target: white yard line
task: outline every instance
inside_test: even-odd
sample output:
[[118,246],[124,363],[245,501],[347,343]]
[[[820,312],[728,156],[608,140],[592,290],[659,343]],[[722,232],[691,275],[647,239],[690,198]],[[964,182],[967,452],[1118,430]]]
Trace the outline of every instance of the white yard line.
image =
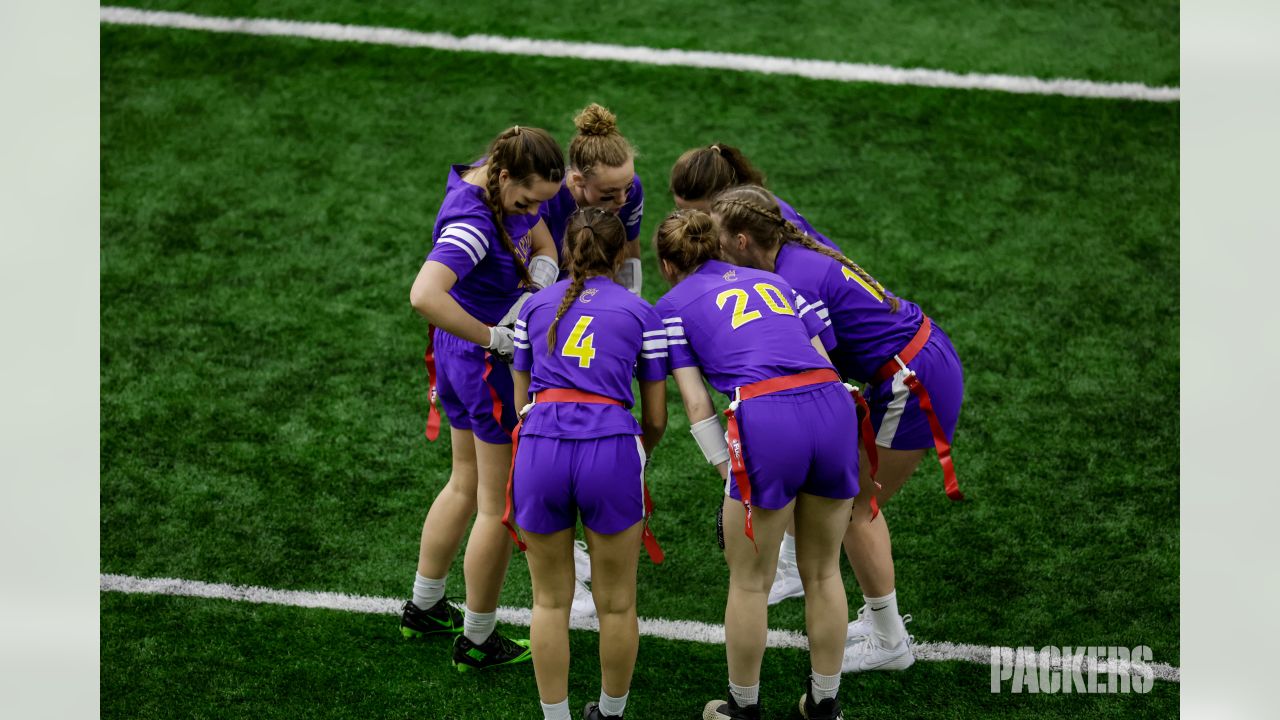
[[471,52],[556,57],[787,75],[811,79],[1077,97],[1162,102],[1179,102],[1180,87],[1153,87],[1137,83],[1105,83],[1071,79],[1043,79],[1035,77],[972,73],[962,74],[939,70],[743,54],[478,35],[458,36],[436,32],[429,33],[393,28],[249,18],[227,18],[106,6],[100,9],[100,21],[105,24],[136,25],[252,35],[298,37],[323,40]]
[[[329,592],[300,591],[213,583],[171,578],[142,578],[125,575],[101,574],[100,589],[105,592],[170,595],[377,614],[398,614],[405,599],[371,597]],[[693,621],[652,618],[639,618],[639,631],[642,636],[710,644],[724,644],[724,626]],[[929,661],[960,661],[986,665],[991,663],[992,650],[989,646],[957,644],[946,642],[915,642],[914,649],[917,660]],[[768,647],[807,649],[807,638],[801,633],[783,630],[768,630]],[[500,622],[527,627],[531,619],[531,610],[522,608],[498,607],[497,618]],[[1161,663],[1149,663],[1155,678],[1180,683],[1180,668]],[[571,628],[598,632],[599,628],[596,618],[571,618]],[[1036,655],[1022,655],[1026,667],[1036,666]],[[1124,664],[1116,664],[1116,673],[1133,669]]]

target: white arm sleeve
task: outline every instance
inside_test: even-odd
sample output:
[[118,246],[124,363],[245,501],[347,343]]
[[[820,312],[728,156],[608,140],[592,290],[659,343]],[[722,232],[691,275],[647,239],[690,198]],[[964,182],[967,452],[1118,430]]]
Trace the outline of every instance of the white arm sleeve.
[[532,258],[529,265],[530,274],[534,283],[539,289],[547,287],[555,283],[559,275],[560,269],[556,262],[544,255],[537,255]]
[[642,287],[642,265],[639,258],[629,258],[624,260],[617,272],[616,277],[616,281],[625,287],[634,294],[640,295]]
[[724,431],[717,417],[714,415],[691,425],[690,431],[709,464],[716,465],[728,461],[730,457]]

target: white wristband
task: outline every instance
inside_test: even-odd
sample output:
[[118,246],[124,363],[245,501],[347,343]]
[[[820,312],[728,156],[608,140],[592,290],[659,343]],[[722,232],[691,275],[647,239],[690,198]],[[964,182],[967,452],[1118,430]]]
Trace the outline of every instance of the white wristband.
[[717,417],[713,414],[712,416],[691,425],[690,431],[708,463],[715,465],[728,461],[730,456],[723,429]]
[[544,255],[537,255],[532,258],[529,264],[529,271],[534,284],[539,289],[547,287],[555,283],[559,276],[560,269],[556,262]]
[[634,294],[641,295],[642,285],[642,265],[639,258],[627,258],[623,263],[619,270],[617,280],[625,287]]

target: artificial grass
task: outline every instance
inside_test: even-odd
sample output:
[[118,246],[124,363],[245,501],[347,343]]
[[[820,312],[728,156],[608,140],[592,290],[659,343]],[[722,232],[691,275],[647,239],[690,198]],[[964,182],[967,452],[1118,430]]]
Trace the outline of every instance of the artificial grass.
[[[457,720],[542,717],[531,663],[493,671],[459,674],[449,665],[450,641],[439,637],[411,643],[400,638],[394,617],[166,597],[107,594],[102,595],[102,717],[173,718],[414,718]],[[990,670],[981,665],[919,662],[905,672],[845,676],[839,694],[847,718],[983,718],[994,712],[1010,718],[1100,718],[1167,717],[1177,713],[1177,685],[1157,681],[1148,694],[1108,695],[1019,694],[990,692]],[[704,702],[725,696],[725,663],[723,646],[642,638],[627,710],[627,718],[699,718]],[[763,717],[792,718],[809,669],[806,655],[798,650],[767,650],[761,672]],[[570,702],[573,715],[600,693],[597,634],[571,631]],[[129,674],[104,671],[109,667],[132,667]],[[528,629],[503,628],[518,638]]]
[[812,0],[694,3],[669,0],[638,2],[583,0],[525,3],[516,11],[506,4],[443,0],[416,3],[344,0],[317,3],[301,0],[123,0],[113,5],[231,17],[252,17],[384,26],[459,35],[482,34],[755,54],[950,70],[961,73],[996,73],[1175,86],[1179,85],[1179,6],[1177,2],[1131,3],[1106,0],[983,3],[970,0],[869,0],[835,3]]
[[[920,303],[952,337],[966,366],[967,393],[955,444],[965,503],[948,503],[933,459],[889,506],[902,606],[920,639],[1007,645],[1149,645],[1156,661],[1178,664],[1178,233],[1177,106],[854,85],[714,72],[459,54],[106,26],[102,36],[102,571],[379,595],[408,595],[423,512],[448,475],[448,442],[425,442],[424,322],[409,309],[406,293],[427,249],[448,165],[476,156],[495,132],[513,123],[544,126],[567,142],[574,111],[592,100],[609,105],[642,153],[637,165],[648,189],[644,238],[672,206],[664,188],[668,166],[685,148],[717,140],[738,143],[769,174],[770,184],[891,289]],[[639,612],[645,616],[721,622],[726,579],[711,520],[721,489],[690,439],[673,389],[671,426],[649,474],[668,563],[640,566]],[[139,675],[185,689],[190,680],[168,656],[104,649],[104,705],[131,716],[105,689]],[[986,692],[986,669],[930,666],[897,679],[913,698],[970,671],[978,698],[951,716],[1019,709],[1024,699]],[[104,640],[156,612],[145,601],[104,599]],[[527,570],[516,557],[501,601],[528,605]],[[713,694],[723,682],[722,659],[681,669]],[[774,627],[803,628],[802,606],[789,600],[770,616]],[[280,634],[261,641],[262,669],[293,650]],[[646,242],[646,298],[656,300],[664,289]],[[423,703],[464,703],[465,691],[424,689]],[[260,715],[278,711],[253,694],[237,706]],[[1125,706],[1103,697],[1098,712]],[[458,562],[449,588],[462,589]]]

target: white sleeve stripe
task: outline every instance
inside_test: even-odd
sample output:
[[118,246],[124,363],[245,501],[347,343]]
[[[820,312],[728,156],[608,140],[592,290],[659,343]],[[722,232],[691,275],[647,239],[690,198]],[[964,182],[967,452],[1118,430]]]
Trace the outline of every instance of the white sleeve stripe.
[[437,244],[448,244],[456,246],[462,249],[469,257],[474,264],[478,264],[480,260],[469,246],[462,242],[452,237],[443,236],[438,239]]
[[532,349],[530,345],[526,343],[522,343],[517,341],[518,342],[514,342],[514,347],[519,349],[526,350]]
[[819,309],[817,312],[819,317],[823,318],[825,321],[829,316],[829,311],[825,309]]
[[518,317],[515,324],[517,328],[523,328],[527,327],[526,322]]
[[454,238],[469,245],[478,257],[483,258],[487,253],[487,246],[476,241],[469,233],[455,229],[448,228],[441,233],[442,240],[444,237]]
[[812,311],[812,306],[801,306],[799,316],[802,317]]
[[643,359],[658,359],[668,357],[668,352],[655,352],[653,353],[643,353],[639,356]]
[[667,318],[663,320],[664,324],[682,324],[682,318],[678,317],[674,317],[672,318]]
[[461,222],[448,224],[444,230],[456,230],[462,233],[469,235],[482,247],[488,248],[489,243],[485,235],[475,227],[469,224]]
[[643,342],[642,350],[652,350],[665,349],[668,343],[666,339],[657,339],[655,340],[647,340]]
[[682,326],[673,326],[668,328],[666,334],[668,338],[675,337],[684,337],[685,333]]
[[668,341],[668,346],[679,345],[686,345],[688,344],[687,340],[677,339],[672,339]]
[[652,337],[665,337],[667,330],[655,330],[653,331],[647,331],[643,333],[643,337],[647,338]]
[[527,331],[517,328],[514,333],[514,338],[516,342],[523,341],[527,341],[528,339]]

